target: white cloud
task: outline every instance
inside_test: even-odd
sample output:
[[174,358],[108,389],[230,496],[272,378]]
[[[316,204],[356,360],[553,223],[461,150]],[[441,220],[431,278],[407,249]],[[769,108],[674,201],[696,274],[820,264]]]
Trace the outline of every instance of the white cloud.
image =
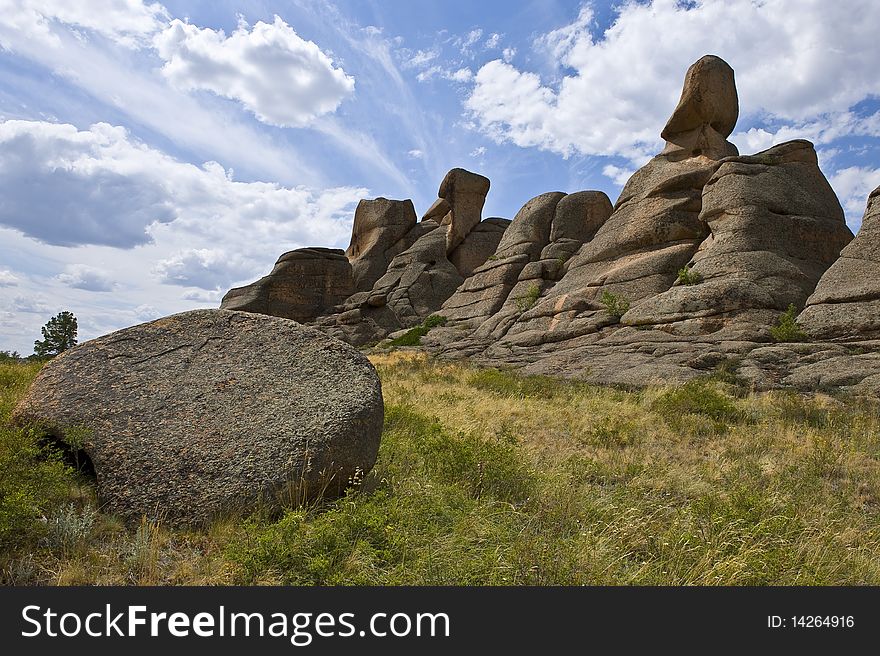
[[829,177],[829,181],[837,194],[846,213],[848,225],[855,230],[859,227],[866,207],[868,195],[875,189],[880,187],[880,169],[852,166],[838,171]]
[[276,14],[273,24],[259,22],[250,30],[243,24],[227,38],[225,32],[195,26],[176,19],[154,40],[157,51],[166,62],[162,69],[163,74],[179,88],[187,90],[207,90],[221,96],[239,101],[262,122],[283,127],[300,127],[310,124],[316,117],[335,111],[342,101],[353,93],[355,80],[341,69],[334,66],[332,59],[313,42],[304,40]]
[[198,289],[188,291],[181,295],[181,299],[203,303],[218,304],[222,299],[225,293],[225,290],[204,290]]
[[162,313],[156,308],[148,304],[142,304],[133,309],[133,314],[136,319],[142,322],[147,322],[161,317]]
[[221,165],[212,162],[200,167],[180,162],[131,138],[125,129],[100,123],[83,132],[71,125],[32,121],[7,121],[0,124],[0,196],[5,200],[0,207],[0,223],[48,244],[66,246],[92,244],[129,248],[185,232],[213,242],[228,240],[242,248],[263,244],[275,247],[282,243],[337,243],[348,230],[346,209],[366,193],[366,189],[345,187],[316,192],[303,187],[287,188],[274,183],[235,181]]
[[642,3],[630,2],[619,4],[617,20],[604,34],[597,34],[591,6],[584,6],[575,21],[538,39],[536,43],[564,73],[558,81],[543,82],[535,73],[520,70],[499,59],[486,64],[477,72],[475,88],[465,104],[481,130],[497,141],[509,141],[522,147],[535,147],[568,156],[576,152],[586,155],[622,155],[636,163],[658,150],[660,130],[677,102],[686,68],[703,54],[716,53],[734,67],[743,114],[761,118],[774,117],[799,126],[821,115],[834,116],[845,112],[866,96],[880,94],[880,42],[873,27],[880,23],[880,4],[867,0],[840,3],[794,0],[731,0],[727,2],[655,0]]
[[462,54],[467,55],[471,55],[471,48],[482,38],[483,30],[479,28],[470,31],[462,38],[458,40],[459,49]]
[[0,287],[10,287],[17,286],[19,281],[17,277],[8,269],[0,269]]
[[474,76],[472,71],[468,68],[461,68],[449,74],[448,79],[457,82],[462,83],[466,83],[471,81]]
[[408,156],[414,159],[420,159],[424,158],[424,152],[418,149],[414,149],[407,152]]
[[44,314],[51,312],[51,308],[46,299],[41,295],[17,295],[12,298],[9,309],[15,312],[20,312],[38,314]]
[[516,55],[517,51],[516,47],[508,47],[503,49],[502,54],[503,61],[510,63]]
[[485,40],[484,47],[487,49],[494,49],[498,47],[500,43],[501,35],[497,33],[493,33]]
[[99,268],[93,267],[83,264],[74,264],[68,266],[65,272],[57,276],[59,282],[70,287],[89,291],[102,292],[108,292],[113,290],[117,286],[109,272]]
[[162,283],[196,287],[211,290],[227,287],[233,282],[254,275],[254,263],[240,255],[223,248],[207,249],[197,249],[187,248],[174,253],[171,257],[161,260],[154,267],[152,272]]
[[486,149],[484,146],[480,146],[476,148],[470,153],[470,156],[476,158],[481,157],[486,154]]
[[405,68],[422,68],[437,58],[440,54],[440,49],[432,49],[428,50],[419,50],[414,53],[407,50],[400,52],[403,59],[402,63]]
[[58,44],[48,24],[53,21],[92,31],[121,44],[132,47],[145,45],[151,35],[163,27],[168,19],[167,10],[159,3],[146,4],[140,0],[103,0],[99,8],[89,3],[60,0],[4,0],[0,5],[3,21],[32,36],[36,36],[51,46]]
[[603,168],[602,173],[616,184],[621,186],[625,185],[628,180],[633,175],[635,171],[631,169],[624,168],[609,164]]

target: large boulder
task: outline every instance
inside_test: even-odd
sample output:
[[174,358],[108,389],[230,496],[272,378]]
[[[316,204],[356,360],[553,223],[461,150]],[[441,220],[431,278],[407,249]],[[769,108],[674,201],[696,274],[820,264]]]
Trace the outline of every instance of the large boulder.
[[49,433],[84,449],[95,467],[99,502],[107,511],[135,521],[144,515],[178,524],[198,524],[224,511],[249,509],[259,502],[273,505],[286,494],[311,499],[326,490],[339,491],[357,471],[367,472],[375,462],[384,419],[380,379],[367,359],[351,347],[291,320],[223,310],[200,310],[175,315],[115,332],[79,345],[46,364],[14,413],[18,423],[36,423]]
[[807,299],[806,307],[798,318],[798,322],[808,334],[817,339],[880,339],[880,186],[870,194],[861,226],[854,240],[843,249],[838,260],[824,273],[812,295]]
[[669,324],[672,330],[714,332],[732,323],[753,324],[755,338],[767,332],[774,321],[791,303],[801,308],[824,272],[838,257],[841,250],[852,238],[837,198],[818,166],[816,154],[810,141],[797,140],[775,146],[757,155],[727,158],[706,184],[703,192],[700,219],[710,227],[711,234],[689,263],[693,284],[679,285],[636,306],[622,318],[623,323],[632,325]]
[[391,200],[381,197],[374,199],[362,199],[358,204],[355,213],[350,244],[345,253],[352,265],[352,274],[356,291],[365,291],[371,289],[373,285],[386,271],[393,257],[410,246],[414,240],[408,241],[404,239],[416,224],[416,214],[411,200]]
[[354,292],[351,265],[341,250],[324,248],[303,248],[285,253],[279,258],[270,274],[249,285],[229,290],[222,300],[221,309],[245,311],[281,317],[303,322],[310,321],[342,302]]

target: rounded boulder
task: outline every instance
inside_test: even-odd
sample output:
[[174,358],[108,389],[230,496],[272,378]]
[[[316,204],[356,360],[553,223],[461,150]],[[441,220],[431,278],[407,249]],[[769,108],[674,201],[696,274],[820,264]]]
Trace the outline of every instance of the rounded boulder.
[[368,359],[350,346],[291,320],[236,311],[198,309],[128,328],[81,344],[45,365],[14,413],[18,424],[32,424],[89,455],[96,473],[98,498],[104,510],[132,520],[145,516],[177,524],[198,524],[226,511],[247,511],[260,504],[276,505],[340,492],[356,474],[369,472],[376,460],[383,423],[383,403],[379,378]]

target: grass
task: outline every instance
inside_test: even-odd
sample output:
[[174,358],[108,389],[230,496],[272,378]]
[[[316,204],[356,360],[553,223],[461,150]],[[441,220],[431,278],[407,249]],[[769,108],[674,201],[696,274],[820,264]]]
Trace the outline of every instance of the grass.
[[535,283],[531,283],[527,289],[524,295],[515,299],[515,303],[520,311],[524,312],[533,307],[536,303],[541,293],[541,289],[539,285]]
[[699,272],[684,266],[678,271],[677,278],[677,282],[682,285],[694,285],[702,282],[703,278]]
[[630,309],[630,302],[625,298],[605,290],[600,297],[600,301],[611,318],[618,320]]
[[[400,351],[371,357],[382,378],[387,411],[378,465],[342,498],[319,505],[289,507],[282,514],[226,518],[202,530],[179,530],[146,522],[131,527],[97,510],[89,487],[71,478],[38,490],[49,533],[6,532],[11,539],[0,556],[0,575],[6,583],[315,584],[475,584],[817,585],[880,584],[880,405],[870,401],[779,392],[756,394],[739,386],[733,361],[706,378],[680,386],[627,391],[432,360],[418,352]],[[5,371],[3,417],[35,371]]]
[[413,346],[418,346],[422,338],[434,327],[445,325],[447,321],[446,317],[439,315],[431,315],[424,320],[422,324],[411,329],[402,335],[390,341],[388,346],[392,347]]
[[809,337],[800,327],[796,322],[796,317],[798,313],[797,309],[794,304],[790,304],[786,312],[781,315],[777,321],[777,325],[770,328],[771,335],[776,342],[803,342],[808,341]]

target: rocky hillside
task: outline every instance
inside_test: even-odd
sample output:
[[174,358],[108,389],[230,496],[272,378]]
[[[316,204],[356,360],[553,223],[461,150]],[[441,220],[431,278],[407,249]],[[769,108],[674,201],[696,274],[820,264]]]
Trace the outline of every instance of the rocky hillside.
[[448,321],[422,338],[422,344],[435,355],[522,367],[526,373],[555,374],[601,383],[640,385],[660,381],[681,382],[723,366],[761,390],[781,386],[809,390],[841,387],[868,393],[880,392],[880,288],[874,275],[880,267],[880,248],[876,243],[880,193],[872,194],[861,232],[853,240],[840,204],[819,166],[813,144],[798,139],[753,155],[741,155],[728,139],[738,119],[738,100],[732,68],[717,56],[704,56],[687,70],[680,100],[663,130],[664,149],[631,177],[614,206],[601,191],[549,192],[528,200],[512,220],[480,217],[491,181],[467,170],[451,169],[440,185],[437,200],[418,221],[411,200],[363,199],[356,210],[350,247],[345,251],[311,247],[283,254],[269,276],[227,293],[220,307],[297,319],[357,346],[373,344],[438,314]]

